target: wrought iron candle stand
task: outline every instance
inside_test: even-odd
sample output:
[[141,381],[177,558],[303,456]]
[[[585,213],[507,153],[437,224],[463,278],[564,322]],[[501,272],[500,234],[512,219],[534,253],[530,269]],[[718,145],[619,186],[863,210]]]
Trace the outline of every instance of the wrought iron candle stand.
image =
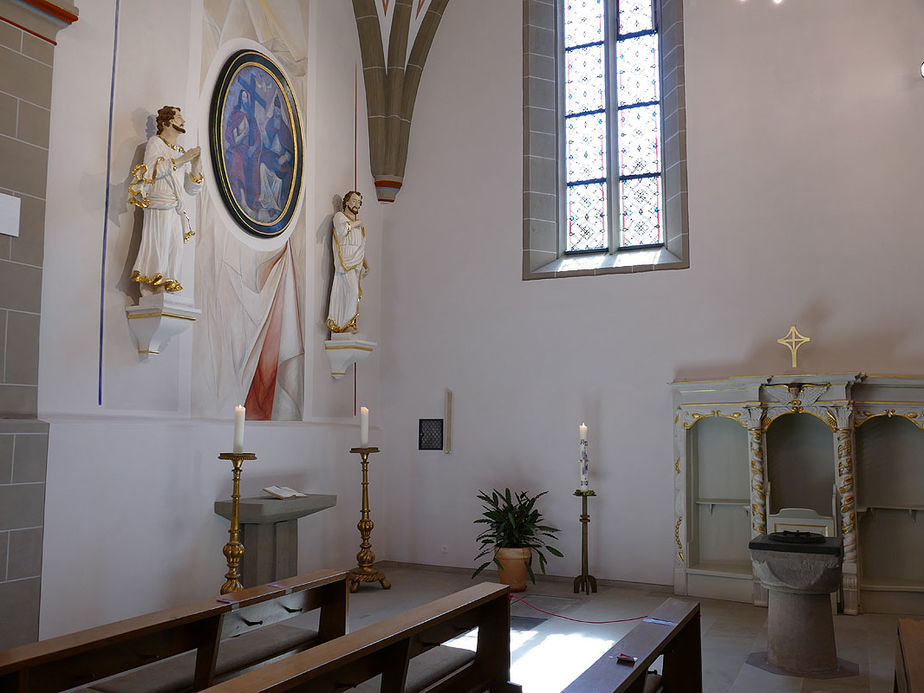
[[582,591],[586,594],[597,593],[597,585],[595,577],[589,574],[588,563],[588,526],[590,519],[588,512],[587,501],[588,497],[597,495],[592,489],[578,489],[574,491],[574,495],[582,497],[582,513],[579,520],[582,524],[582,561],[581,574],[574,578],[573,588],[574,594]]
[[239,542],[239,519],[240,479],[244,460],[256,460],[255,453],[227,452],[219,455],[219,459],[232,461],[233,486],[231,499],[232,503],[232,508],[229,532],[229,541],[223,548],[222,552],[227,559],[228,571],[225,575],[226,580],[220,590],[221,595],[244,589],[239,580],[240,576],[238,568],[245,549],[244,545]]
[[390,589],[391,585],[382,572],[373,568],[375,557],[369,540],[374,524],[370,518],[368,495],[368,459],[370,454],[380,450],[376,447],[359,447],[350,449],[351,453],[360,454],[362,462],[362,500],[361,519],[357,525],[362,539],[357,557],[358,566],[352,569],[349,574],[350,591],[356,593],[361,582],[379,582],[384,589]]

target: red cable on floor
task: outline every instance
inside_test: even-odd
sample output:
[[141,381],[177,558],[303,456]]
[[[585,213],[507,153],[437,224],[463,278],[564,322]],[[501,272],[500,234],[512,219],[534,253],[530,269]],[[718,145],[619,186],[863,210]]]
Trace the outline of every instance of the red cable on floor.
[[509,594],[510,599],[514,599],[539,612],[559,618],[575,622],[589,624],[604,624],[625,622],[644,619],[647,616],[642,616],[629,618],[601,621],[593,621],[577,619],[553,613],[539,608],[512,594]]

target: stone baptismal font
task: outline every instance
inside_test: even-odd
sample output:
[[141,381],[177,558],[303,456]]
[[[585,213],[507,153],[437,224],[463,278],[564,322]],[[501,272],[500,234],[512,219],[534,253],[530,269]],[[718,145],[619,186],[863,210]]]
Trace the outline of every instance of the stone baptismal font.
[[830,594],[838,589],[842,577],[843,547],[841,537],[827,537],[811,532],[791,532],[787,531],[756,536],[748,545],[756,576],[769,593],[768,616],[768,663],[783,670],[800,675],[835,672],[838,665]]

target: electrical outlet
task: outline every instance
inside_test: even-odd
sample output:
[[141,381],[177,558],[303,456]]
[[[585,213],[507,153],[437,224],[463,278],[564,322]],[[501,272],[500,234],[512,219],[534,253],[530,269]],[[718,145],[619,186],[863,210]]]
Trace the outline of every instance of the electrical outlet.
[[447,554],[448,552],[448,546],[444,544],[445,545],[441,545],[440,549],[440,553],[443,554]]

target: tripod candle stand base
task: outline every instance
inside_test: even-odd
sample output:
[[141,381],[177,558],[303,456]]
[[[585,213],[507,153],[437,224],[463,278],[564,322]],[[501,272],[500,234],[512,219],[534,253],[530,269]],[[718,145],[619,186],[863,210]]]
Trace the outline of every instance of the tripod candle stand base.
[[573,589],[574,593],[578,593],[582,591],[586,594],[597,593],[597,583],[595,577],[589,574],[588,565],[588,525],[590,520],[587,505],[587,500],[589,496],[596,496],[595,491],[588,489],[579,489],[574,492],[574,496],[580,496],[582,500],[582,513],[579,520],[582,524],[582,573],[574,578]]

